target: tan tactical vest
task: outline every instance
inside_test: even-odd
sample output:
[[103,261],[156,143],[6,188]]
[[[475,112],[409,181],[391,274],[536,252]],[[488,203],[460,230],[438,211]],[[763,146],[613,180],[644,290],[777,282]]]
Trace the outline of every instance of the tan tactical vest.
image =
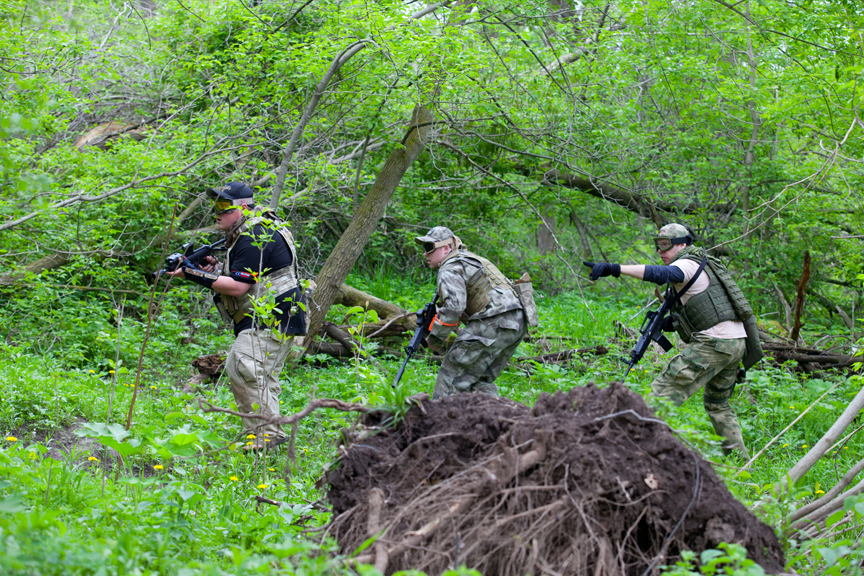
[[[266,220],[276,226],[280,234],[285,241],[292,257],[292,265],[278,270],[273,271],[259,279],[257,283],[241,296],[235,297],[222,294],[221,299],[226,311],[233,319],[237,323],[241,322],[245,316],[252,316],[254,309],[252,297],[259,298],[267,293],[271,294],[274,298],[298,286],[299,275],[297,254],[293,236],[286,226],[270,211],[259,214],[244,222],[233,235],[234,239],[228,249],[222,271],[223,275],[230,275],[230,258],[231,252],[238,238],[249,229],[253,231],[256,225]],[[265,225],[265,230],[271,229]]]
[[463,249],[453,251],[441,262],[440,266],[451,260],[461,259],[472,261],[475,265],[480,264],[481,272],[474,280],[469,282],[467,286],[467,305],[464,314],[471,316],[484,310],[491,303],[490,291],[499,286],[506,286],[513,292],[512,283],[500,271],[495,265],[488,260],[469,251]]

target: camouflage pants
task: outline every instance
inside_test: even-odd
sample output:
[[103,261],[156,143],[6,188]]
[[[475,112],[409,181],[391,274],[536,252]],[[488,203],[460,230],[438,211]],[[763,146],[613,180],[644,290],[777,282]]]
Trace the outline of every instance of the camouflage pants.
[[[281,388],[279,376],[292,345],[293,338],[289,337],[283,343],[274,339],[269,329],[249,329],[243,331],[238,335],[227,356],[225,366],[231,388],[239,412],[280,416],[279,399]],[[254,418],[242,418],[244,436],[251,433],[257,436],[257,443],[263,445],[267,435],[271,439],[282,438],[285,434],[280,425],[272,424],[261,426],[262,421]],[[258,409],[253,409],[253,405],[257,405]]]
[[481,392],[497,395],[497,386],[493,383],[506,366],[527,331],[527,325],[522,310],[513,310],[492,317],[469,322],[456,339],[446,355],[438,373],[432,398],[437,399],[461,393],[472,392]]
[[745,458],[749,458],[743,439],[739,423],[729,403],[729,399],[734,390],[739,364],[745,352],[745,339],[722,339],[700,336],[672,359],[665,369],[652,383],[652,391],[649,397],[658,397],[667,399],[679,406],[703,386],[703,404],[717,435],[726,439],[723,445],[724,452],[735,451]]

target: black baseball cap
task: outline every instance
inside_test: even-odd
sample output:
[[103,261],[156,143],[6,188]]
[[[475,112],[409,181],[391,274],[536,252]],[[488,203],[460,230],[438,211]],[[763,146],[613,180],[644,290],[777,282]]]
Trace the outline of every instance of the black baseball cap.
[[[246,184],[242,182],[230,182],[221,187],[207,190],[208,195],[213,198],[222,198],[234,201],[237,200],[251,200],[254,195],[253,190]],[[246,202],[250,204],[253,202]]]

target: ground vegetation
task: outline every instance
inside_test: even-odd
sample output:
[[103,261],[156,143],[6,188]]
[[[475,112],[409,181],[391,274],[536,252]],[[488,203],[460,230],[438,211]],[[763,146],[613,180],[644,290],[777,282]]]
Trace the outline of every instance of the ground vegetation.
[[[472,458],[493,458],[499,437],[535,438],[524,430],[549,419],[556,397],[590,403],[596,394],[623,394],[621,360],[655,294],[634,281],[588,283],[581,260],[659,264],[649,238],[660,225],[675,221],[689,226],[701,246],[724,258],[757,313],[769,356],[740,383],[733,399],[753,461],[724,457],[696,398],[679,408],[650,407],[667,426],[625,417],[614,422],[629,434],[663,438],[727,493],[730,509],[747,508],[774,531],[782,551],[770,561],[736,535],[697,543],[672,537],[664,550],[630,539],[621,551],[608,549],[609,535],[572,540],[610,572],[626,554],[665,554],[650,570],[684,575],[790,570],[808,574],[859,574],[862,560],[860,365],[862,278],[862,10],[854,1],[558,2],[286,0],[131,0],[127,2],[4,0],[0,7],[0,333],[0,565],[9,574],[119,574],[372,573],[381,547],[401,545],[382,531],[395,512],[383,504],[370,532],[367,493],[350,507],[326,497],[343,462],[418,418],[417,394],[430,393],[439,358],[419,353],[395,391],[390,387],[413,316],[435,290],[412,238],[441,223],[515,279],[527,270],[534,280],[541,320],[497,383],[515,422],[472,448]],[[282,414],[298,414],[316,400],[334,400],[296,420],[293,447],[246,457],[218,358],[231,344],[204,290],[188,283],[155,281],[152,274],[182,244],[217,240],[204,190],[233,179],[251,183],[259,200],[292,225],[304,278],[325,280],[313,316],[317,336],[283,374]],[[654,349],[627,378],[626,388],[643,397],[666,360]],[[669,526],[659,504],[632,510],[615,501],[623,529],[651,520],[659,534]],[[378,569],[469,570],[418,555],[395,554]],[[565,549],[509,550],[530,573]],[[549,506],[571,487],[550,468]],[[560,409],[560,431],[597,430]],[[468,495],[467,475],[441,480]],[[339,515],[353,509],[364,526],[345,526]],[[498,500],[518,516],[525,500]],[[647,407],[630,403],[627,408],[648,419]]]

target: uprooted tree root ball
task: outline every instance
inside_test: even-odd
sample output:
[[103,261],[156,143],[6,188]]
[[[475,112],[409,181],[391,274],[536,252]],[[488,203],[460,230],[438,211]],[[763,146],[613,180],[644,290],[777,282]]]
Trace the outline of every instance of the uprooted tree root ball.
[[[345,553],[353,553],[372,536],[381,534],[374,544],[358,553],[357,562],[373,563],[385,574],[413,567],[434,575],[461,563],[490,575],[562,574],[638,576],[675,562],[683,549],[700,551],[726,541],[745,545],[749,556],[771,574],[783,571],[784,555],[775,534],[732,496],[707,463],[678,440],[664,423],[656,419],[639,396],[618,383],[602,389],[590,386],[538,397],[533,409],[501,397],[472,394],[425,402],[409,411],[401,423],[348,447],[338,466],[328,473],[333,517],[330,528]],[[373,424],[374,414],[365,416],[366,424]]]

